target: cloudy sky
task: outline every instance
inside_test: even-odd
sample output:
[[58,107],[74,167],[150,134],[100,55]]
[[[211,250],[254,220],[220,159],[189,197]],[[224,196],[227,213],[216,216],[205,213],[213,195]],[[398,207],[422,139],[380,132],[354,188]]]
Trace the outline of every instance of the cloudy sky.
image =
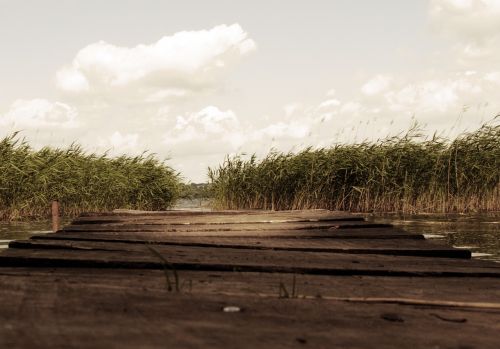
[[473,130],[500,112],[500,0],[275,0],[257,1],[213,0],[209,1],[97,0],[0,0],[0,138],[18,130],[34,146],[66,146],[76,141],[90,151],[137,154],[146,150],[156,153],[192,182],[206,181],[207,166],[215,166],[223,161],[226,154],[247,153],[265,154],[272,148],[287,151],[298,150],[309,145],[319,147],[334,143],[376,139],[404,132],[416,121],[430,134],[436,131],[451,137],[464,130]]

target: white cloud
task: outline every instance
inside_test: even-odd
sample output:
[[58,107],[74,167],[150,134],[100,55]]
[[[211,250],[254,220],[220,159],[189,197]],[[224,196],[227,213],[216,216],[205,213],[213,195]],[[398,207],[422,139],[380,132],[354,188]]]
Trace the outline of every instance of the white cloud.
[[216,153],[232,152],[245,141],[241,131],[241,126],[237,117],[233,111],[229,110],[224,111],[214,106],[208,106],[197,112],[177,116],[173,125],[167,125],[169,129],[164,137],[164,142],[175,154]]
[[491,82],[495,83],[499,85],[500,85],[500,72],[498,71],[494,71],[496,72],[491,72],[486,74],[484,77],[485,80]]
[[157,91],[146,97],[145,102],[159,102],[166,99],[173,98],[178,98],[185,97],[189,93],[186,89],[176,88],[170,88],[168,89],[162,89]]
[[319,104],[318,109],[321,109],[326,108],[339,106],[341,104],[339,100],[337,99],[328,99],[323,102]]
[[349,101],[341,105],[340,111],[341,113],[350,114],[358,114],[363,111],[363,105],[360,103],[356,101]]
[[331,89],[327,91],[326,96],[328,97],[332,97],[336,95],[336,91],[335,89]]
[[429,8],[431,20],[435,28],[441,33],[455,40],[454,49],[458,62],[463,65],[473,65],[481,62],[483,65],[488,64],[490,68],[497,64],[500,53],[500,0],[431,0]]
[[302,120],[286,123],[282,122],[278,122],[257,130],[251,135],[250,139],[257,140],[268,140],[270,137],[272,141],[282,141],[286,139],[301,139],[307,136],[310,131],[309,125]]
[[195,126],[205,133],[212,134],[222,133],[226,131],[233,130],[237,127],[239,123],[233,111],[229,110],[223,111],[214,106],[209,106],[196,113],[190,114],[188,117],[178,116],[175,128],[177,130],[183,130],[190,126]]
[[[274,147],[280,150],[287,151],[294,147],[296,150],[308,145],[319,147],[328,146],[336,142],[357,142],[365,140],[374,140],[406,132],[415,121],[424,128],[423,132],[431,135],[436,131],[448,137],[453,137],[465,130],[473,130],[500,112],[500,102],[498,102],[498,86],[500,80],[498,72],[480,73],[473,70],[455,73],[432,73],[424,74],[418,79],[403,76],[392,80],[390,85],[377,95],[367,95],[361,91],[345,100],[328,98],[314,105],[304,106],[294,116],[292,122],[286,123],[275,122],[268,126],[254,131],[262,145],[272,138]],[[242,148],[248,149],[248,141]]]
[[115,131],[111,136],[104,140],[101,139],[99,142],[99,147],[106,150],[111,150],[114,154],[137,153],[141,151],[137,148],[138,144],[139,134],[123,134],[119,131]]
[[39,99],[25,100],[19,99],[14,102],[6,113],[0,116],[0,125],[17,129],[44,129],[59,128],[66,129],[75,128],[79,126],[77,119],[78,114],[76,109],[64,103],[58,102],[51,102],[45,99]]
[[378,94],[385,91],[389,86],[392,80],[392,78],[388,76],[382,75],[378,75],[373,78],[364,84],[361,88],[362,93],[369,96]]
[[89,90],[89,83],[87,79],[83,73],[76,69],[73,69],[68,67],[64,67],[56,73],[56,84],[59,89],[69,92],[85,92]]
[[466,104],[477,103],[488,96],[480,94],[484,91],[479,80],[472,75],[462,74],[461,75],[450,77],[446,79],[440,79],[426,80],[409,84],[398,89],[387,92],[385,96],[390,110],[413,113],[418,113],[423,112],[428,113],[432,112],[436,113],[455,112]]
[[439,29],[451,35],[458,35],[474,40],[481,40],[485,37],[497,35],[500,28],[500,0],[431,0],[430,5],[430,12],[431,18]]
[[294,115],[294,119],[287,122],[281,121],[268,122],[260,127],[254,122],[244,124],[232,110],[222,110],[214,106],[208,106],[196,112],[179,115],[173,120],[169,118],[172,123],[164,125],[168,130],[164,136],[163,145],[171,151],[172,157],[177,168],[192,172],[199,172],[193,177],[197,181],[204,180],[205,175],[204,170],[209,166],[214,167],[221,163],[226,155],[232,155],[243,152],[248,154],[255,153],[262,155],[274,146],[287,151],[307,141],[314,120],[306,120],[301,112]]
[[220,25],[208,30],[178,32],[171,36],[165,36],[153,44],[141,44],[134,47],[121,47],[102,41],[88,45],[78,52],[72,63],[58,71],[56,78],[57,86],[64,91],[75,93],[91,93],[102,94],[132,92],[136,95],[144,95],[147,101],[158,101],[166,98],[185,96],[190,91],[196,91],[213,85],[217,80],[220,71],[227,68],[228,64],[255,49],[256,44],[238,24]]
[[301,104],[297,103],[289,103],[284,106],[283,109],[287,118],[291,117],[292,115],[298,111],[301,106]]

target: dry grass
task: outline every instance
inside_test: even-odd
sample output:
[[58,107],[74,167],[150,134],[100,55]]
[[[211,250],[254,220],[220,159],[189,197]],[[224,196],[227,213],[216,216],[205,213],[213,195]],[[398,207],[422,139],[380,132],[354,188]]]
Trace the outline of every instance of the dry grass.
[[212,194],[216,208],[233,209],[271,209],[275,210],[319,208],[367,212],[371,211],[400,212],[442,212],[498,211],[500,207],[500,126],[494,124],[495,120],[474,132],[462,134],[453,141],[434,136],[432,139],[425,139],[414,130],[401,137],[395,137],[372,143],[366,142],[352,145],[340,144],[319,150],[307,149],[298,153],[285,153],[271,152],[261,161],[252,156],[248,161],[239,156],[229,158],[218,168],[209,170]]
[[104,211],[116,208],[125,208],[147,210],[165,209],[173,205],[179,190],[179,175],[168,166],[149,155],[133,157],[124,156],[112,158],[105,155],[87,154],[77,144],[65,149],[44,148],[35,152],[25,141],[19,139],[16,134],[0,140],[0,219],[40,218],[49,216],[50,201],[58,199],[65,215],[73,216],[85,211]]

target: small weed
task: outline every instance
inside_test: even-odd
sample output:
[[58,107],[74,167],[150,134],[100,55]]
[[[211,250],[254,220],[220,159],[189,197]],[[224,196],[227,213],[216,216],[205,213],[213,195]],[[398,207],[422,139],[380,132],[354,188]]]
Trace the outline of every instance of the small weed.
[[279,283],[279,298],[297,298],[298,296],[296,284],[296,276],[294,273],[292,280],[292,286],[291,293],[290,293],[285,285],[281,280]]
[[[175,290],[175,292],[181,292],[182,287],[186,284],[186,280],[181,286],[179,276],[176,270],[173,265],[167,261],[165,257],[161,255],[159,251],[150,245],[146,245],[150,252],[158,258],[161,262],[165,276],[167,292],[171,292]],[[174,282],[173,286],[172,284],[169,272],[172,271]],[[192,280],[189,280],[190,292],[192,288]]]

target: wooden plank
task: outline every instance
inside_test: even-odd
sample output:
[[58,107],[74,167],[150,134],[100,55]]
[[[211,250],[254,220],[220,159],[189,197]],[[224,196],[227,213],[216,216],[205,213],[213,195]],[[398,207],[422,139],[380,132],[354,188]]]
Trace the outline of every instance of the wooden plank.
[[[38,278],[28,277],[0,278],[0,296],[8,301],[0,303],[0,347],[41,348],[77,347],[82,348],[136,348],[140,347],[211,348],[231,347],[246,348],[264,347],[284,348],[309,346],[315,348],[347,347],[356,348],[372,348],[375,342],[378,348],[410,347],[433,348],[497,348],[500,312],[429,306],[424,307],[393,304],[350,303],[325,299],[285,299],[198,293],[169,293],[157,287],[143,287],[141,280],[147,282],[148,278],[139,279],[128,274],[117,274],[125,281],[131,281],[127,287],[121,282],[105,282],[103,277],[99,282],[90,277],[85,283],[74,271],[66,276],[57,273]],[[242,311],[234,313],[223,312],[225,306],[238,306]]]
[[[63,240],[134,243],[139,244],[151,243],[167,245],[193,246],[202,247],[229,248],[254,249],[269,249],[278,250],[328,252],[362,254],[377,254],[419,256],[454,258],[471,258],[471,251],[453,248],[443,243],[427,240],[375,239],[371,240],[361,239],[333,239],[325,238],[320,240],[307,238],[272,238],[230,237],[199,237],[150,235],[142,234],[134,234],[128,237],[116,234],[110,235],[106,233],[95,233],[91,235],[84,233],[57,233],[35,236],[31,240]],[[17,242],[13,242],[10,247],[16,247]]]
[[89,217],[78,217],[71,223],[80,225],[85,224],[125,223],[132,224],[130,223],[165,224],[202,224],[206,225],[211,224],[228,224],[251,223],[274,223],[297,222],[308,222],[363,221],[365,220],[362,216],[331,214],[286,214],[282,213],[278,214],[256,214],[234,215],[191,215],[185,214],[179,215],[157,216],[111,216]]
[[224,223],[210,224],[189,224],[180,222],[176,223],[169,222],[160,224],[137,223],[129,224],[115,224],[111,223],[105,224],[77,224],[66,226],[62,231],[143,231],[148,232],[161,231],[165,232],[172,231],[182,231],[186,232],[197,231],[262,231],[285,230],[332,230],[355,229],[384,228],[392,228],[392,225],[388,224],[370,223],[354,221],[350,221],[332,222],[329,221],[325,222],[295,222],[257,223],[250,223],[228,224]]
[[77,224],[96,223],[109,220],[126,222],[139,221],[180,219],[191,220],[219,220],[228,222],[232,221],[245,220],[249,222],[253,220],[288,219],[323,219],[346,218],[350,219],[354,218],[363,219],[362,216],[353,214],[348,212],[333,211],[318,209],[320,210],[303,210],[281,211],[248,210],[240,211],[199,211],[181,210],[159,211],[123,211],[99,213],[84,213],[74,220]]
[[66,229],[57,233],[61,236],[64,234],[71,236],[73,234],[84,234],[90,236],[106,234],[110,236],[121,236],[124,238],[134,237],[154,240],[163,237],[175,236],[198,237],[252,237],[265,239],[266,238],[281,238],[290,237],[323,239],[324,238],[343,239],[347,238],[352,239],[408,239],[425,240],[424,236],[420,234],[408,232],[404,230],[396,228],[369,228],[347,229],[312,229],[290,230],[245,230],[191,229],[174,229],[146,231],[143,229],[139,229],[131,231],[127,230],[101,228],[93,229]]
[[352,216],[352,213],[344,211],[334,211],[323,209],[291,210],[269,211],[271,210],[215,210],[179,210],[153,211],[127,210],[117,209],[111,212],[85,212],[81,214],[79,218],[88,217],[91,219],[102,217],[112,217],[131,218],[164,217],[187,216],[195,217],[196,216],[220,216],[224,215],[229,216],[256,215],[264,215],[268,216],[285,215],[289,217],[293,217],[300,216],[304,217],[331,216],[335,215],[340,216]]
[[[58,241],[31,240],[24,243],[24,249],[14,248],[9,249],[0,255],[0,264],[4,266],[59,267],[91,267],[156,269],[168,266],[178,270],[201,270],[230,271],[234,270],[266,272],[285,272],[327,275],[387,275],[398,276],[407,275],[430,276],[464,276],[479,277],[483,276],[500,277],[500,264],[476,260],[466,260],[447,258],[429,258],[423,257],[349,254],[317,252],[305,252],[266,250],[249,250],[243,249],[158,245],[145,245],[114,242]],[[160,259],[157,254],[164,256]],[[16,246],[21,247],[19,241]],[[45,249],[40,248],[45,244]],[[150,248],[154,248],[155,254]]]
[[[272,295],[277,298],[280,294],[279,289],[281,284],[290,292],[295,278],[296,293],[301,296],[330,298],[334,297],[414,299],[432,302],[457,302],[500,303],[500,282],[499,278],[433,277],[410,277],[315,275],[304,274],[236,272],[216,272],[183,270],[178,272],[179,282],[182,286],[179,292],[217,294],[222,295],[226,293],[247,295],[256,297]],[[125,293],[134,288],[142,288],[151,292],[162,293],[166,291],[165,274],[160,270],[129,269],[43,268],[17,268],[0,267],[0,283],[10,283],[10,287],[21,288],[16,284],[26,282],[41,283],[56,283],[60,281],[70,284],[82,284],[104,289],[111,288],[120,289]]]

